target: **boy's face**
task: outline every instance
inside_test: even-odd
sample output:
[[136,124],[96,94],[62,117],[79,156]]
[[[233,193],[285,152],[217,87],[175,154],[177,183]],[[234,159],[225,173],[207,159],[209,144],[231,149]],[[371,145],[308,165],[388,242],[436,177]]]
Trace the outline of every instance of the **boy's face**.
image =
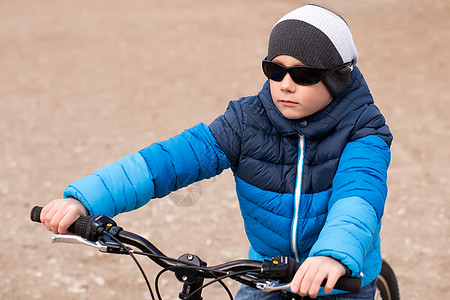
[[[271,95],[275,105],[286,118],[291,119],[299,119],[313,114],[325,108],[333,99],[331,93],[322,81],[313,85],[300,85],[294,82],[288,72],[282,81],[278,82],[273,80],[270,80]],[[302,62],[293,57],[286,55],[279,55],[273,59],[273,61],[286,67],[299,66],[305,66]]]

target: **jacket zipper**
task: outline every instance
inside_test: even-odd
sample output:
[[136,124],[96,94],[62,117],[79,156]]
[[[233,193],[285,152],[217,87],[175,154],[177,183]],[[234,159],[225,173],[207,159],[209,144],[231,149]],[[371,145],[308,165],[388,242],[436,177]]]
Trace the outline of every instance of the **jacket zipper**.
[[303,135],[299,135],[299,145],[297,169],[296,185],[294,195],[294,216],[292,226],[292,234],[291,238],[292,250],[295,256],[295,260],[299,262],[299,256],[297,246],[298,224],[300,202],[302,186],[302,178],[303,170],[304,154],[305,140]]

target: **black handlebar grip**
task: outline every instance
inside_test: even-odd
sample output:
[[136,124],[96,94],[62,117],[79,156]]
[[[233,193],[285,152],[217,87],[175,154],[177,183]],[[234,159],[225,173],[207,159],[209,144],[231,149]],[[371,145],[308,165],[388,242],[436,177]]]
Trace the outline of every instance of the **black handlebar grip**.
[[[73,224],[69,226],[67,230],[70,232],[74,233],[83,237],[84,238],[86,238],[88,234],[87,232],[87,228],[89,224],[94,217],[88,216],[80,216]],[[40,216],[43,207],[38,206],[34,206],[36,207],[33,207],[30,213],[30,217],[31,221],[41,223]]]
[[44,207],[36,206],[34,207],[33,207],[31,211],[30,216],[31,221],[36,222],[41,222],[40,219],[40,215],[43,208]]
[[[340,277],[334,287],[336,289],[347,291],[353,293],[359,293],[361,286],[362,279],[358,277],[354,277],[344,276],[345,277]],[[322,284],[323,287],[326,283],[326,279]]]

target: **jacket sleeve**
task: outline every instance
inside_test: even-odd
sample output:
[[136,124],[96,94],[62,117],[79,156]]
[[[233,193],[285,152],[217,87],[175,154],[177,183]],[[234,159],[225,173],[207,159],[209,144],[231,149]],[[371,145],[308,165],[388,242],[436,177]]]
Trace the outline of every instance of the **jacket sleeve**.
[[98,170],[92,174],[69,185],[64,192],[64,198],[73,197],[80,200],[88,210],[91,215],[103,214],[112,217],[120,213],[136,209],[147,203],[152,198],[163,197],[173,191],[186,186],[194,182],[220,174],[225,169],[230,167],[230,163],[205,124],[201,123],[168,140],[152,144],[136,153],[127,156]]
[[333,192],[329,202],[327,219],[318,239],[311,249],[310,256],[330,256],[339,260],[351,270],[354,277],[361,273],[363,260],[371,245],[377,237],[380,226],[387,194],[387,171],[390,161],[390,151],[387,143],[377,136],[368,136],[347,144],[342,154],[337,172],[333,181]]

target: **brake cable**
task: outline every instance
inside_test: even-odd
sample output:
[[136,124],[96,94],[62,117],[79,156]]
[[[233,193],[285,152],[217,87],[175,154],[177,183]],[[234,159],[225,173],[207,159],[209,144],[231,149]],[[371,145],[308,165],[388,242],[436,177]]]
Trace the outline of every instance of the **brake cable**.
[[136,264],[142,275],[144,279],[152,299],[153,300],[155,300],[154,294],[150,284],[146,275],[142,267],[137,259],[131,250],[123,243],[113,235],[108,232],[103,233],[119,244],[127,253],[133,260]]

